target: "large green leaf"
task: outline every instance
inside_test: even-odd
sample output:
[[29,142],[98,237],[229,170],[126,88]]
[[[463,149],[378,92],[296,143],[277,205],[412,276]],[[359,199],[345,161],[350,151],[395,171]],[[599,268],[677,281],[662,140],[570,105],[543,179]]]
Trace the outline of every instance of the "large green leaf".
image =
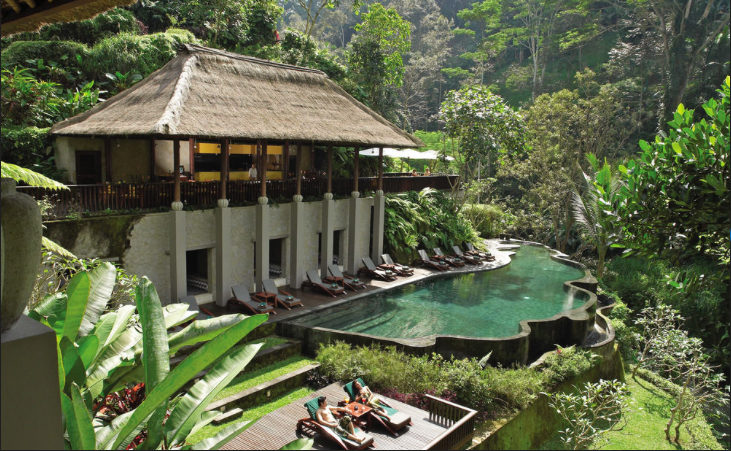
[[58,292],[56,293],[45,296],[42,301],[35,306],[29,313],[30,317],[38,321],[42,317],[51,317],[64,319],[66,314],[67,296],[65,292]]
[[182,398],[173,410],[165,425],[164,430],[168,447],[183,443],[208,405],[219,392],[228,385],[231,380],[238,375],[256,354],[263,344],[254,345],[249,345],[239,349],[223,359],[207,372],[203,379],[196,383]]
[[197,312],[188,311],[189,306],[186,304],[177,303],[173,304],[169,304],[163,308],[163,313],[165,317],[165,323],[167,328],[173,327],[191,320],[197,316]]
[[201,429],[212,422],[216,418],[222,413],[216,409],[211,411],[205,411],[201,416],[199,421],[195,425],[188,435],[190,436],[196,433]]
[[114,322],[111,329],[103,341],[100,337],[100,356],[102,351],[104,351],[113,343],[115,343],[126,330],[129,324],[129,321],[136,309],[136,307],[131,305],[127,305],[119,307],[115,314]]
[[90,291],[90,284],[88,272],[79,272],[73,276],[66,290],[66,293],[68,297],[66,313],[63,335],[68,338],[73,342],[79,333],[79,329],[84,318],[85,313]]
[[116,277],[116,269],[111,263],[105,262],[89,272],[89,276],[90,290],[83,319],[79,329],[79,336],[86,336],[91,332],[98,321],[110,299],[114,288]]
[[70,387],[71,395],[71,399],[65,394],[61,392],[61,400],[62,408],[66,421],[66,426],[69,440],[73,449],[78,450],[92,450],[96,449],[96,439],[91,417],[90,413],[84,404],[79,388],[75,383]]
[[86,370],[78,351],[74,343],[66,337],[62,337],[59,343],[59,348],[63,366],[65,383],[64,384],[63,392],[69,393],[71,385],[75,383],[80,386],[84,385],[86,374]]
[[184,385],[198,373],[207,367],[237,343],[252,330],[267,320],[268,315],[255,315],[244,319],[238,324],[228,329],[217,337],[200,347],[170,372],[168,376],[153,390],[149,392],[144,402],[138,407],[130,420],[121,433],[119,438],[113,443],[115,448],[121,444],[121,438],[126,437],[137,424],[148,416],[161,404],[165,402]]
[[301,438],[291,442],[279,449],[282,450],[311,450],[314,444],[314,440],[309,438]]
[[108,425],[104,425],[99,427],[95,427],[95,431],[97,443],[97,448],[101,450],[110,448],[111,444],[117,437],[120,429],[129,419],[133,412],[132,410],[116,417]]
[[98,337],[93,335],[88,335],[90,336],[83,337],[78,340],[78,346],[79,344],[78,352],[83,363],[85,369],[89,368],[89,367],[97,353],[99,346],[99,341]]
[[55,253],[65,258],[70,259],[77,259],[77,257],[72,253],[57,243],[51,240],[46,237],[42,237],[42,247]]
[[182,449],[201,450],[217,450],[227,443],[233,438],[237,436],[247,425],[250,421],[244,421],[235,424],[224,429],[213,437],[204,440],[189,447]]
[[97,396],[101,393],[104,386],[104,379],[113,371],[125,360],[134,360],[135,356],[133,347],[142,340],[142,333],[135,328],[131,327],[124,330],[103,352],[94,365],[90,368],[87,380],[87,385],[93,397]]
[[17,181],[22,181],[31,186],[35,186],[55,190],[69,190],[69,188],[65,185],[36,172],[13,164],[2,161],[0,164],[0,171],[3,177],[11,178]]
[[[143,341],[143,365],[145,376],[145,384],[146,390],[153,391],[163,381],[170,371],[167,334],[161,303],[153,284],[147,277],[143,277],[139,282],[136,288],[136,301],[142,327]],[[146,449],[156,449],[163,439],[162,422],[167,412],[167,402],[165,399],[157,408],[148,422]]]
[[168,343],[171,354],[173,354],[183,347],[210,340],[229,328],[241,321],[246,316],[239,314],[233,315],[226,315],[219,317],[203,320],[199,320],[195,321],[182,330],[169,336]]

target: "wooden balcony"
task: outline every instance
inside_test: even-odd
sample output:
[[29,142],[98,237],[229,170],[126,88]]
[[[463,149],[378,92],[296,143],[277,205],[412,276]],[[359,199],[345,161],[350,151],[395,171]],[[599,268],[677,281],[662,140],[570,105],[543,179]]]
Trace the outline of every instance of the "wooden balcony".
[[[51,210],[46,212],[47,216],[58,218],[66,217],[70,213],[94,213],[106,211],[160,210],[169,208],[173,200],[173,183],[162,182],[160,183],[131,183],[88,185],[69,185],[70,190],[54,191],[36,187],[18,187],[18,191],[28,194],[38,200],[48,199],[51,203]],[[436,175],[423,177],[400,176],[383,178],[383,189],[385,193],[394,193],[410,191],[419,191],[428,187],[441,190],[448,190],[458,182],[458,176]],[[220,182],[193,182],[181,182],[181,200],[187,207],[211,208],[216,206],[221,186]],[[259,181],[228,181],[227,186],[227,197],[233,206],[242,206],[256,202],[262,189]],[[296,181],[292,179],[287,181],[277,180],[267,181],[267,196],[271,199],[283,199],[290,200],[296,191]],[[311,197],[321,198],[326,191],[327,179],[317,177],[302,180],[301,194],[306,198]],[[332,181],[332,194],[343,196],[349,196],[353,189],[353,179],[336,179]],[[374,177],[361,177],[359,181],[359,192],[377,190],[378,179]]]

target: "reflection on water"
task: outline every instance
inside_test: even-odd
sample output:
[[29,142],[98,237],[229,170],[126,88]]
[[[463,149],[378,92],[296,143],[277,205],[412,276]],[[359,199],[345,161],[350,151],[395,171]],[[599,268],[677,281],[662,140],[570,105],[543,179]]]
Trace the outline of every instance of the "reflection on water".
[[548,251],[540,247],[522,246],[509,266],[497,270],[429,280],[401,287],[386,293],[362,299],[350,304],[303,317],[295,322],[302,324],[393,338],[414,338],[437,334],[482,337],[504,337],[517,334],[520,320],[545,319],[563,311],[578,307],[587,300],[586,294],[576,290],[564,291],[563,282],[583,277],[583,271],[551,260]]

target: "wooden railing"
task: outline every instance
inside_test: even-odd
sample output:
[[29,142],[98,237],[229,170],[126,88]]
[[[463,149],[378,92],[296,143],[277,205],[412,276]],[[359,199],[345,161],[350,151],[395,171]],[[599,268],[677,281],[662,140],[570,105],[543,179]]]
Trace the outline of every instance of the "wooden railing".
[[[131,183],[88,185],[69,185],[70,190],[54,191],[36,187],[17,187],[19,191],[30,195],[39,201],[45,198],[49,201],[45,214],[51,217],[65,217],[73,213],[79,214],[112,211],[162,209],[169,208],[173,200],[173,183],[163,182],[161,183]],[[383,177],[383,191],[387,193],[404,192],[414,190],[418,191],[427,187],[442,190],[449,189],[458,182],[458,176],[430,176],[426,177]],[[209,182],[181,182],[181,201],[188,207],[215,207],[219,198],[221,182],[211,181]],[[261,181],[228,181],[227,186],[227,197],[235,207],[256,201],[261,193]],[[291,199],[296,191],[296,181],[291,179],[286,181],[277,180],[267,181],[267,197],[274,199],[279,198]],[[327,179],[319,178],[302,179],[301,192],[304,197],[320,197],[327,191]],[[348,197],[353,189],[353,179],[333,179],[332,184],[332,194]],[[359,181],[359,191],[377,191],[378,180],[374,177],[361,177]]]
[[459,449],[465,445],[467,441],[471,440],[474,434],[476,411],[427,394],[428,403],[429,420],[449,428],[427,445],[425,449]]

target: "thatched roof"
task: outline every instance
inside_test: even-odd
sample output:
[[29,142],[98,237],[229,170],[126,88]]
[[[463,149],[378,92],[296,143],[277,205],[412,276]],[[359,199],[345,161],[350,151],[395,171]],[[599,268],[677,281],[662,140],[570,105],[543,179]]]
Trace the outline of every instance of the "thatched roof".
[[293,140],[323,144],[404,147],[424,146],[421,140],[404,132],[350,96],[321,71],[286,65],[193,45],[186,46],[172,61],[140,83],[86,112],[55,125],[51,134],[81,136],[109,136],[229,139],[241,141],[262,139],[273,141]]
[[2,22],[1,33],[2,37],[22,32],[29,32],[36,31],[44,25],[59,22],[71,22],[88,19],[117,6],[127,6],[139,0],[10,0],[1,0],[0,4],[2,13],[1,24]]

